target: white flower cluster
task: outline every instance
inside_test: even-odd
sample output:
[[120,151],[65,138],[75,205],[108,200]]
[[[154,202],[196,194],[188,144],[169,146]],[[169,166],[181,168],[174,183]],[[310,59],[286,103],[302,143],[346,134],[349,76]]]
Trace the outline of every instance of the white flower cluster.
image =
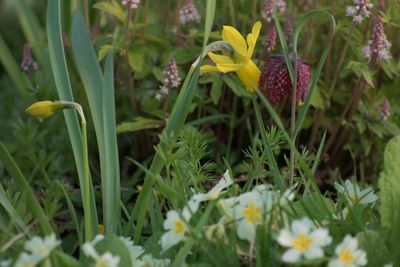
[[200,16],[197,10],[193,0],[187,0],[185,4],[179,11],[179,20],[181,24],[186,24],[192,21],[195,22],[199,22],[200,20]]
[[163,73],[164,77],[163,85],[161,86],[159,91],[156,95],[156,99],[160,101],[163,97],[166,97],[169,93],[170,89],[179,87],[181,83],[181,79],[179,75],[175,59],[171,58],[172,59],[169,59],[167,68],[165,69]]
[[17,259],[14,266],[17,267],[32,267],[36,266],[41,262],[47,259],[50,255],[53,250],[60,245],[61,241],[57,240],[54,233],[44,238],[36,236],[29,240],[25,243],[24,248],[27,252],[22,252]]
[[[206,235],[210,237],[215,233],[223,236],[224,230],[224,224],[235,225],[238,238],[249,241],[254,241],[256,236],[256,230],[257,226],[264,222],[267,215],[272,213],[274,208],[278,205],[283,205],[294,198],[293,189],[290,189],[282,195],[280,192],[272,190],[272,186],[268,185],[260,185],[255,187],[252,191],[242,194],[236,197],[228,198],[219,200],[217,204],[223,215],[219,224],[209,226]],[[198,209],[201,202],[217,199],[222,191],[234,183],[228,171],[226,171],[219,183],[212,188],[207,194],[194,194],[180,214],[177,210],[172,210],[167,213],[167,218],[164,223],[164,228],[167,232],[162,237],[160,243],[164,251],[177,244],[186,238],[190,228],[188,225],[192,216]]]
[[138,8],[139,4],[140,4],[140,0],[122,0],[121,3],[124,6],[131,9],[134,9]]
[[368,0],[353,0],[354,5],[356,6],[348,6],[346,10],[346,15],[349,16],[353,17],[353,21],[356,23],[361,23],[364,19],[369,17],[371,15],[371,11],[373,7],[373,4]]

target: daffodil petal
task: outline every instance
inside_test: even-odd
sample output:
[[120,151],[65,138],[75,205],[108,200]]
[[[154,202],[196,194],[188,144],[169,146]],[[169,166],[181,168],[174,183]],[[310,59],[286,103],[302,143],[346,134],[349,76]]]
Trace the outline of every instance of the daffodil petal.
[[254,24],[252,29],[252,33],[247,35],[247,39],[248,49],[246,57],[249,59],[252,57],[256,43],[257,40],[259,35],[262,24],[259,21]]
[[245,65],[238,70],[236,72],[239,78],[245,86],[247,91],[250,92],[254,92],[255,88],[257,88],[261,72],[260,71],[253,61],[249,60]]
[[234,64],[234,63],[233,59],[227,56],[223,55],[216,54],[211,52],[209,52],[208,55],[217,65],[220,64]]
[[222,37],[223,41],[224,41],[230,44],[234,49],[236,53],[244,57],[246,57],[247,53],[247,46],[246,42],[241,34],[234,28],[230,26],[223,26]]
[[217,72],[219,72],[219,68],[218,70],[217,66],[207,65],[202,65],[200,69],[201,73]]
[[236,64],[232,63],[234,64],[218,64],[217,67],[220,72],[224,73],[237,71],[244,65],[242,64]]

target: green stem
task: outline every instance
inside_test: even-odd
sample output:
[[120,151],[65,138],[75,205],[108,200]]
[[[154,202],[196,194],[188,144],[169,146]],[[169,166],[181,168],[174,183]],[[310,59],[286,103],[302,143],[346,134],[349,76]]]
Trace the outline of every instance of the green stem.
[[93,236],[93,230],[91,226],[91,221],[90,216],[91,212],[90,197],[90,187],[89,172],[88,151],[87,142],[87,138],[86,121],[82,120],[81,127],[82,125],[82,134],[83,156],[83,160],[84,182],[84,197],[83,201],[84,213],[85,238],[85,242],[92,240]]

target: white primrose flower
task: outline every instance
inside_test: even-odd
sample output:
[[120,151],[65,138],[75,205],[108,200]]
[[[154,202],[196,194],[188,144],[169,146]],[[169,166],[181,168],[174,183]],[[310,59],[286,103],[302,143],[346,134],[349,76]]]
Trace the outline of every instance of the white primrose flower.
[[358,243],[357,239],[349,235],[347,235],[341,243],[336,247],[335,251],[336,257],[329,262],[329,267],[354,267],[363,266],[367,264],[367,260],[366,253],[363,251],[358,249]]
[[31,239],[25,243],[24,247],[28,252],[32,252],[32,254],[37,254],[40,259],[41,260],[45,259],[49,256],[53,249],[60,245],[61,241],[57,240],[55,235],[53,232],[52,234],[44,238],[44,239],[40,237],[36,236]]
[[344,195],[349,201],[354,202],[358,202],[362,205],[367,205],[375,202],[379,199],[377,195],[375,195],[373,188],[369,187],[365,188],[367,189],[361,190],[360,188],[357,184],[353,184],[350,180],[346,180],[343,187],[343,185],[336,183],[335,182],[335,187],[336,189],[339,193]]
[[[186,224],[177,211],[173,210],[172,210],[167,213],[167,218],[164,223],[163,226],[165,230],[167,230],[168,231],[162,235],[160,242],[161,246],[164,251],[179,243],[179,242],[183,240],[188,230],[188,228]],[[185,217],[185,220],[187,221],[191,218],[189,217]]]
[[253,192],[250,194],[246,195],[246,197],[241,200],[238,205],[235,206],[233,215],[234,219],[239,221],[237,228],[237,234],[240,239],[244,239],[250,241],[254,241],[256,236],[256,229],[258,225],[262,222],[264,213],[263,204],[261,196],[257,192]]
[[239,195],[239,196],[221,200],[219,206],[228,217],[238,222],[237,225],[237,233],[239,238],[250,241],[254,241],[255,239],[257,226],[262,223],[265,214],[273,208],[275,204],[279,202],[280,194],[275,191],[271,191],[272,186],[266,184],[257,186],[250,192]]
[[292,263],[300,261],[303,257],[306,259],[315,259],[320,258],[324,256],[324,252],[322,248],[328,245],[332,242],[332,238],[330,237],[329,232],[326,228],[320,228],[314,229],[313,223],[307,218],[302,219],[293,221],[290,229],[285,229],[281,230],[277,239],[279,244],[285,247],[291,248],[283,254],[282,259],[285,262]]
[[37,266],[42,259],[38,255],[33,253],[31,254],[25,253],[27,252],[22,252],[19,256],[14,266],[17,267],[33,267]]
[[82,248],[85,255],[91,258],[95,261],[95,267],[118,267],[118,265],[120,261],[120,257],[118,256],[113,256],[110,252],[106,252],[100,256],[94,247],[92,243],[85,243]]

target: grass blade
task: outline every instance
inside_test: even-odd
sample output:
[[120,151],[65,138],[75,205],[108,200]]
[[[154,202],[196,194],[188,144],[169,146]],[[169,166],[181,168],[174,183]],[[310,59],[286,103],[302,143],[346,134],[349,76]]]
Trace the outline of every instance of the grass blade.
[[37,220],[40,230],[43,235],[47,235],[53,232],[53,230],[47,217],[35,196],[35,195],[28,182],[18,166],[2,142],[0,140],[0,159],[3,163],[5,168],[8,172],[15,182],[18,188],[22,193],[22,195],[25,200],[26,204],[35,220]]

